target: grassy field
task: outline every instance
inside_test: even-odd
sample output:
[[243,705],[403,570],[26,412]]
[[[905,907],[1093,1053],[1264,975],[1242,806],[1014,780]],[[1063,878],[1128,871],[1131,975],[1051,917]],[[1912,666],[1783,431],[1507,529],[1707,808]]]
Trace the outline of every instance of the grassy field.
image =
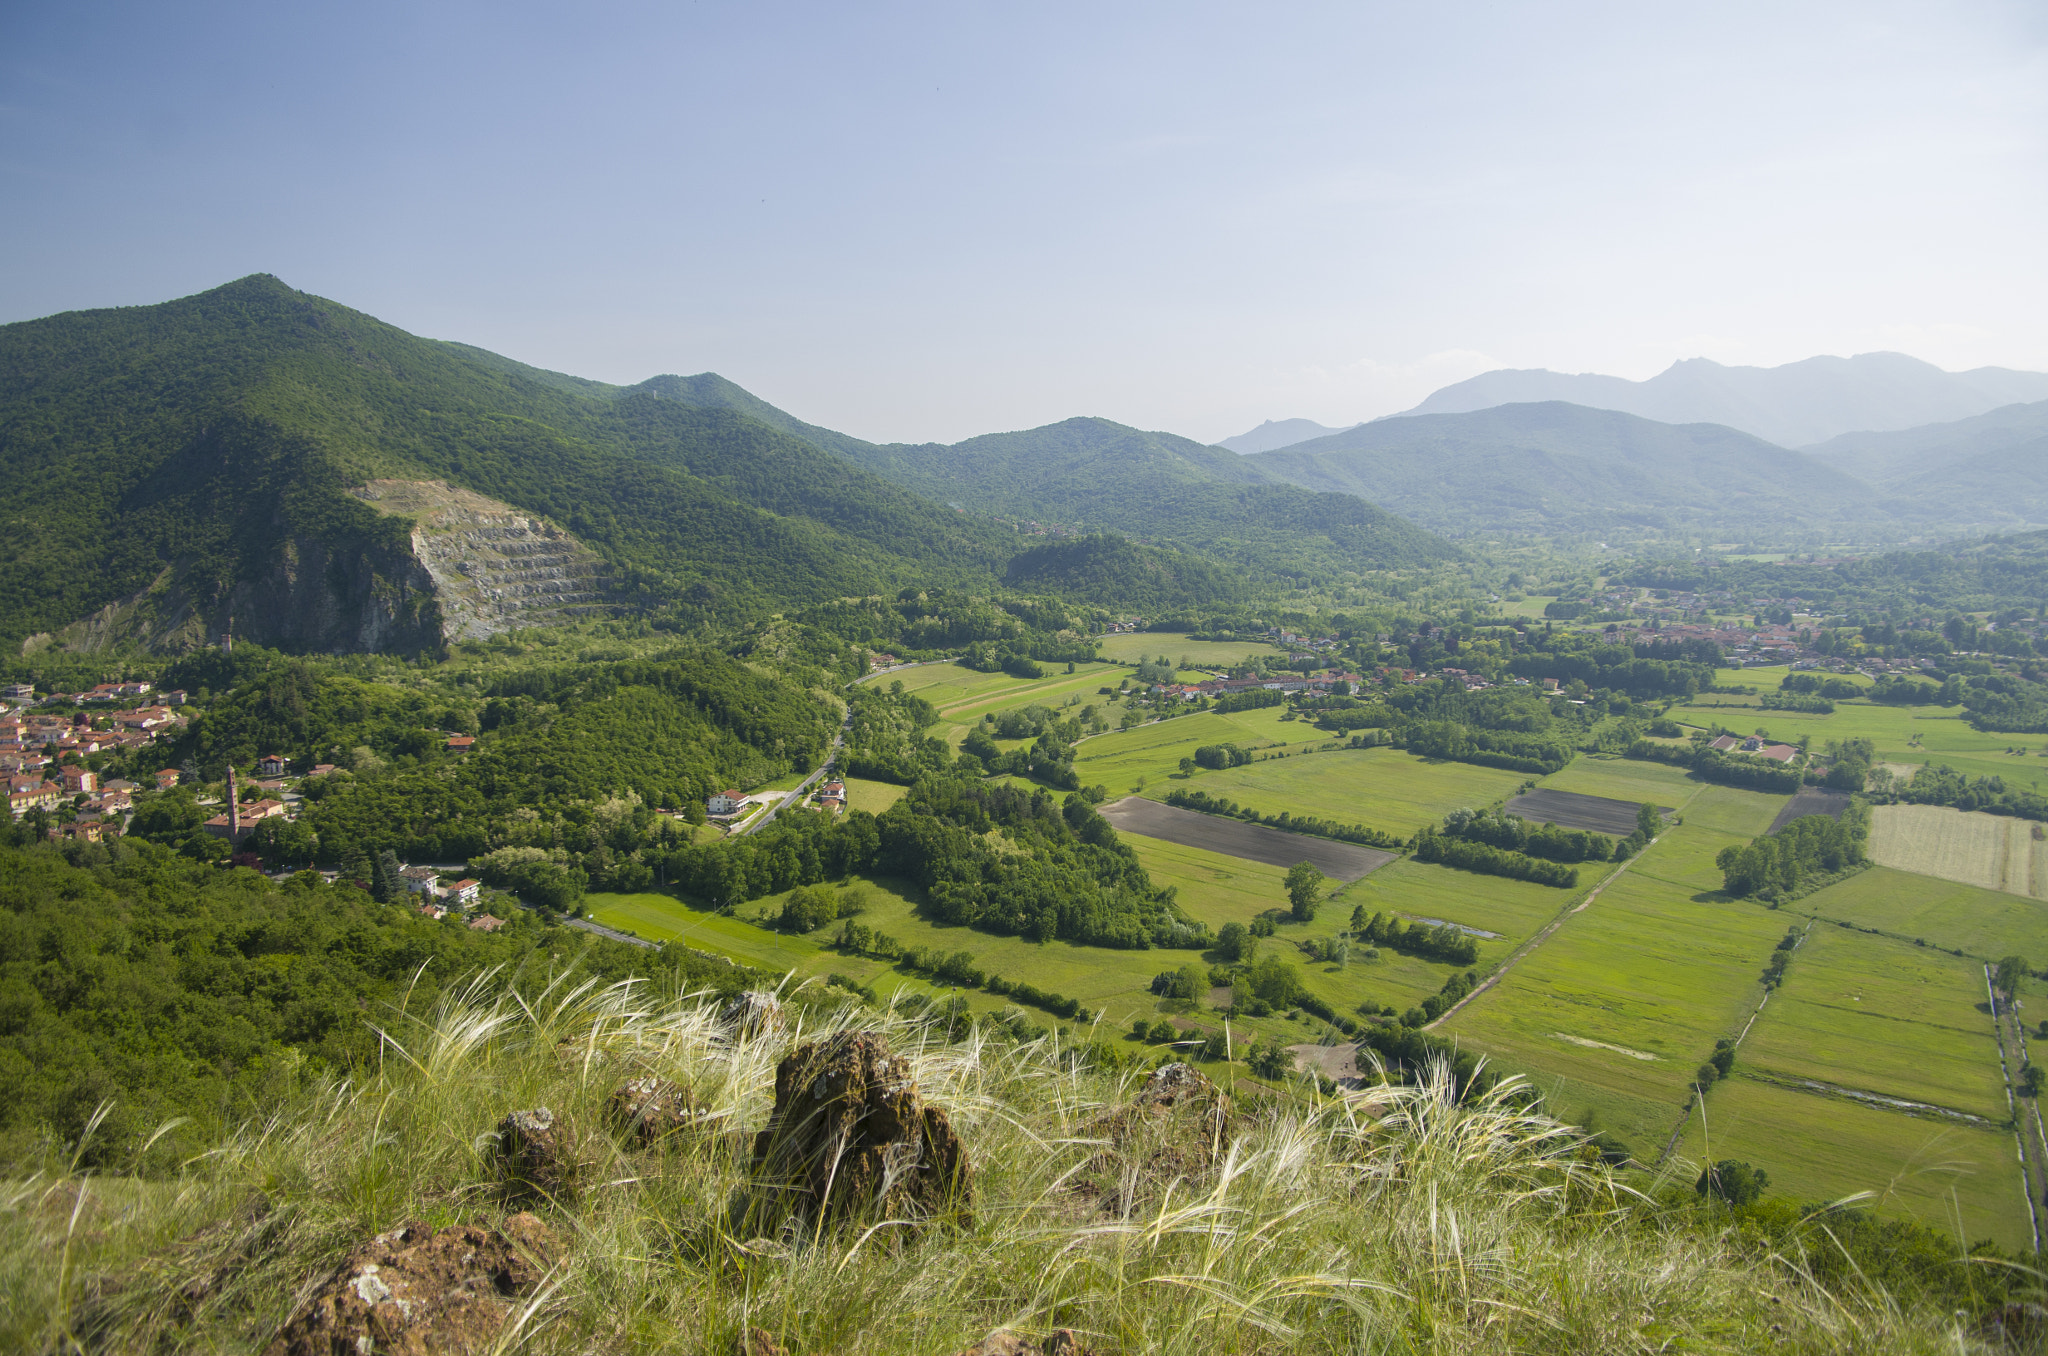
[[[868,906],[860,921],[907,944],[972,952],[982,969],[1075,997],[1091,1007],[1106,1006],[1105,1018],[1129,1027],[1129,1013],[1155,1006],[1146,988],[1153,974],[1191,953],[1117,951],[1058,942],[1040,944],[958,928],[938,928],[914,916],[916,888],[894,880],[861,880],[868,893]],[[738,917],[722,917],[665,893],[593,894],[586,898],[592,920],[656,941],[673,940],[772,971],[817,975],[838,972],[870,985],[884,996],[899,986],[930,993],[934,986],[882,961],[841,954],[828,948],[835,924],[808,935],[783,935],[757,923],[780,912],[784,896],[771,896],[742,905]],[[966,996],[976,1009],[1001,1008],[1005,1000],[996,995],[974,992]]]
[[1262,642],[1225,642],[1193,640],[1183,633],[1157,632],[1116,633],[1102,637],[1098,653],[1105,659],[1130,664],[1164,655],[1177,663],[1184,658],[1192,660],[1196,666],[1228,667],[1258,655],[1285,656],[1287,651]]
[[1742,846],[1764,833],[1789,797],[1708,784],[1694,784],[1682,812],[1683,828],[1668,832],[1656,851],[1635,868],[1651,877],[1703,893],[1719,892],[1724,876],[1715,863],[1716,855],[1727,846]]
[[864,810],[878,815],[893,805],[906,794],[907,788],[896,784],[860,778],[850,777],[844,779],[848,809]]
[[1581,754],[1567,767],[1538,781],[1542,787],[1619,799],[1637,803],[1647,802],[1663,806],[1682,807],[1687,798],[1704,784],[1691,780],[1686,770],[1662,764],[1605,755]]
[[1388,747],[1309,754],[1259,762],[1232,769],[1200,773],[1187,782],[1159,782],[1149,792],[1157,800],[1178,786],[1232,799],[1272,815],[1284,810],[1323,817],[1342,823],[1360,823],[1405,837],[1423,826],[1438,824],[1451,809],[1482,807],[1512,794],[1526,778],[1524,774],[1423,758]]
[[1696,902],[1695,891],[1650,875],[1660,855],[1683,851],[1679,829],[1645,852],[1640,865],[1615,879],[1599,897],[1446,1025],[1445,1032],[1504,1059],[1510,1067],[1530,1072],[1568,1115],[1589,1108],[1640,1152],[1653,1152],[1676,1123],[1692,1074],[1720,1037],[1734,1035],[1759,996],[1759,975],[1788,920],[1752,906]]
[[[1794,742],[1807,735],[1817,751],[1828,741],[1862,737],[1873,742],[1879,761],[1913,766],[1938,761],[1973,776],[2002,776],[2010,785],[2048,788],[2048,758],[2042,758],[2039,738],[1973,730],[1961,717],[1960,708],[1890,706],[1850,700],[1838,703],[1832,716],[1695,705],[1674,706],[1671,717],[1693,725],[1722,725],[1744,733],[1761,726],[1779,738]],[[1757,686],[1762,691],[1776,690],[1782,669],[1744,671],[1726,681]],[[2005,751],[2031,742],[2032,750],[2019,755]],[[1716,695],[1702,701],[1731,702],[1739,699]]]
[[1874,808],[1868,854],[1875,863],[1908,872],[2020,895],[2039,900],[2048,899],[2048,842],[2042,841],[2042,826],[2030,821],[1939,806],[1899,804]]
[[1128,671],[1107,663],[1080,664],[1072,675],[1056,670],[1037,680],[1020,679],[1004,674],[985,674],[954,664],[925,665],[875,680],[882,683],[901,680],[906,691],[918,694],[938,708],[942,721],[929,732],[956,745],[984,715],[1033,704],[1059,708],[1073,700],[1098,702],[1098,689],[1105,685],[1113,687]]
[[1077,747],[1076,770],[1084,784],[1104,784],[1113,798],[1136,791],[1177,771],[1180,758],[1191,756],[1198,746],[1234,742],[1244,749],[1326,743],[1327,737],[1305,723],[1281,721],[1279,707],[1223,715],[1209,712],[1186,715],[1088,739]]
[[1843,920],[1905,938],[1924,940],[1931,946],[1960,949],[1977,958],[1993,960],[2014,953],[2033,955],[2042,952],[2048,935],[2048,905],[2010,894],[1878,867],[1860,873],[1797,902],[1793,907],[1828,920]]
[[1789,964],[1784,984],[1773,996],[1740,1048],[1741,1063],[1759,1073],[1794,1079],[1810,1079],[1890,1097],[1927,1102],[2000,1122],[2009,1114],[1990,1015],[1977,1010],[1985,1002],[1982,969],[1977,962],[1827,924],[1816,924]]
[[[1402,859],[1335,893],[1311,924],[1281,920],[1276,937],[1264,944],[1300,967],[1310,989],[1347,1013],[1366,1000],[1403,1010],[1438,990],[1457,968],[1382,950],[1378,960],[1364,959],[1362,947],[1345,968],[1307,962],[1298,943],[1332,937],[1347,927],[1354,907],[1444,920],[1503,934],[1497,939],[1479,939],[1478,970],[1488,970],[1580,893],[1461,872]],[[1286,908],[1285,870],[1135,835],[1126,836],[1156,884],[1175,886],[1180,906],[1215,929],[1230,921],[1247,922],[1264,911]],[[1264,1030],[1302,1040],[1302,1028],[1274,1019],[1244,1024],[1254,1034]],[[1152,952],[1155,960],[1184,953]]]
[[1692,1116],[1679,1150],[1694,1174],[1703,1161],[1733,1158],[1751,1162],[1769,1172],[1771,1193],[1817,1204],[1867,1190],[1877,1196],[1866,1207],[1890,1213],[1913,1215],[1967,1242],[1990,1238],[2012,1249],[2032,1246],[2012,1134],[1911,1116],[1753,1081],[1738,1074],[1710,1094],[1705,1117]]

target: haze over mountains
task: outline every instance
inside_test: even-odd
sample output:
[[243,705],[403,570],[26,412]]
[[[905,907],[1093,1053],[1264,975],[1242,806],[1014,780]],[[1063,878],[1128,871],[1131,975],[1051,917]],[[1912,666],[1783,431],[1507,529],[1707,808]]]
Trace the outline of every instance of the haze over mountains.
[[1326,426],[1303,417],[1276,421],[1268,420],[1249,432],[1221,440],[1217,445],[1245,455],[1273,450],[1342,432],[1344,428]]
[[[1704,358],[1678,361],[1660,375],[1641,382],[1599,374],[1564,374],[1541,369],[1499,369],[1439,389],[1411,410],[1386,418],[1471,412],[1511,404],[1562,401],[1590,408],[1622,411],[1667,424],[1714,423],[1742,431],[1783,447],[1801,448],[1850,433],[1893,431],[1969,418],[2010,404],[2048,400],[2048,374],[1987,367],[1954,374],[1901,353],[1871,353],[1848,358],[1822,356],[1771,368],[1725,366]],[[1218,444],[1245,454],[1275,450],[1338,432],[1304,419],[1273,421]]]

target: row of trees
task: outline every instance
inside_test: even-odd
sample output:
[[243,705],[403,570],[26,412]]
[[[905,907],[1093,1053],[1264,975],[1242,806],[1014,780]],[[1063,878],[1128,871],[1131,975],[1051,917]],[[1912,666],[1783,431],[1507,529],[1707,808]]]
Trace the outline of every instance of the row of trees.
[[1573,888],[1579,879],[1576,868],[1443,833],[1432,827],[1426,827],[1416,834],[1412,851],[1416,860],[1441,864],[1472,872],[1528,881],[1558,888]]

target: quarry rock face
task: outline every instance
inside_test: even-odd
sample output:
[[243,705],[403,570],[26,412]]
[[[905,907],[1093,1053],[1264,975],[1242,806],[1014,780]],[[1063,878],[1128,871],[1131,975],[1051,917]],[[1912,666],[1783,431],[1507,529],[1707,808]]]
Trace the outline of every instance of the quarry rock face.
[[355,1250],[265,1348],[264,1356],[436,1356],[489,1351],[518,1299],[533,1292],[557,1251],[551,1234],[535,1216],[521,1212],[496,1229],[480,1223],[439,1229],[414,1221]]
[[381,512],[413,518],[412,553],[422,573],[430,578],[445,640],[480,639],[511,629],[563,622],[611,610],[602,602],[602,563],[599,557],[563,529],[507,504],[440,481],[372,480],[352,492]]
[[972,1200],[972,1172],[965,1150],[942,1109],[925,1104],[905,1059],[891,1054],[882,1035],[854,1032],[807,1044],[780,1062],[776,1072],[774,1108],[767,1127],[756,1136],[751,1170],[757,1184],[794,1214],[830,1221],[878,1216],[929,1218],[966,1209]]
[[576,1140],[572,1127],[544,1106],[509,1113],[496,1128],[492,1157],[499,1180],[512,1197],[557,1201],[573,1195],[577,1175]]
[[669,1080],[651,1076],[630,1079],[613,1092],[607,1103],[607,1114],[626,1136],[644,1146],[652,1146],[688,1127],[692,1122],[696,1108],[695,1101],[687,1089]]

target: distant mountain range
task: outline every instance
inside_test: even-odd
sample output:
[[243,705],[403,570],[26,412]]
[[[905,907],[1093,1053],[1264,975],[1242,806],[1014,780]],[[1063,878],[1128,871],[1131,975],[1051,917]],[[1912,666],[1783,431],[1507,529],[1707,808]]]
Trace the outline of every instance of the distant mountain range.
[[1877,491],[1843,472],[1740,431],[1712,424],[1668,425],[1631,415],[1552,401],[1507,405],[1470,413],[1400,417],[1374,421],[1336,435],[1242,459],[1252,466],[1305,488],[1368,494],[1376,502],[1439,532],[1598,533],[1686,530],[1741,537],[1881,516]]
[[[1783,447],[1804,448],[1851,433],[1896,431],[1967,419],[2011,404],[2048,401],[2048,374],[1989,367],[1953,373],[1900,353],[1869,353],[1850,358],[1816,357],[1772,368],[1728,367],[1703,358],[1679,361],[1654,378],[1640,382],[1599,374],[1564,374],[1541,369],[1498,369],[1437,390],[1415,408],[1389,418],[1473,412],[1509,404],[1564,402],[1590,408],[1616,410],[1668,424],[1713,423],[1742,431]],[[1289,447],[1341,432],[1304,418],[1270,421],[1218,444],[1246,455]]]
[[1439,389],[1406,415],[1465,413],[1512,403],[1562,401],[1593,408],[1617,410],[1669,424],[1716,423],[1786,447],[1803,447],[1852,432],[1897,430],[1970,417],[2008,404],[2048,399],[2048,374],[1987,367],[1954,374],[1901,353],[1871,353],[1848,358],[1816,357],[1772,368],[1725,366],[1703,358],[1678,361],[1660,375],[1641,382],[1595,374],[1570,375],[1541,370],[1498,370]]
[[1248,455],[1277,449],[1342,432],[1345,428],[1325,426],[1304,417],[1275,421],[1270,420],[1243,434],[1221,440],[1217,445],[1237,453]]

